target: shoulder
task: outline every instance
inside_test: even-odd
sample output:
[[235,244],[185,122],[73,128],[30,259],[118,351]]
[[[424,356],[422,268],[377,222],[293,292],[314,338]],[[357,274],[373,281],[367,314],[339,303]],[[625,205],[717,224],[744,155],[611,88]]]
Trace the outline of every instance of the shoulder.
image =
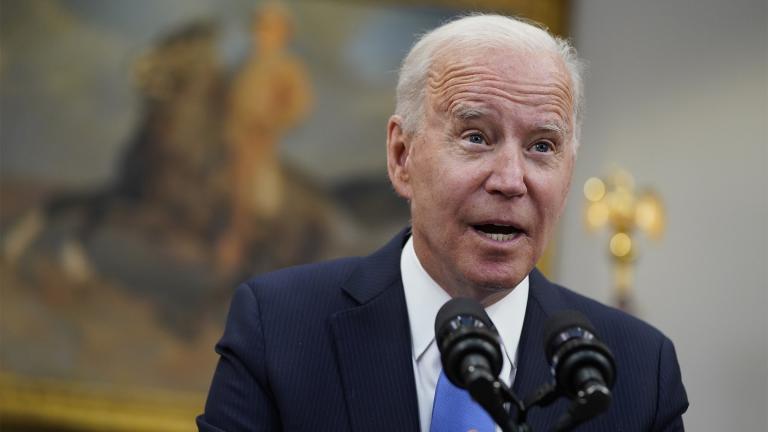
[[689,406],[674,345],[661,331],[650,324],[621,310],[605,305],[556,284],[549,284],[550,295],[557,296],[566,308],[577,310],[585,315],[594,326],[598,336],[612,351],[616,360],[617,378],[614,390],[615,400],[613,411],[617,413],[632,412],[636,415],[635,422],[644,419],[643,427],[648,430],[682,430],[682,415]]
[[660,349],[663,344],[670,343],[668,339],[660,330],[648,323],[626,312],[604,304],[580,294],[560,285],[549,283],[549,288],[554,296],[558,297],[565,308],[577,310],[586,316],[594,326],[600,338],[610,345],[625,347],[629,346],[636,347],[642,346],[647,348],[652,345]]
[[400,257],[404,240],[408,234],[407,229],[400,232],[385,245],[370,255],[362,257],[348,257],[317,263],[286,268],[254,277],[243,284],[238,290],[246,290],[260,303],[268,303],[277,307],[284,305],[293,308],[321,309],[324,305],[326,310],[343,308],[363,303],[384,291],[395,281],[400,279]]
[[319,298],[330,298],[341,295],[341,289],[346,283],[359,266],[363,258],[359,257],[346,257],[333,260],[290,267],[259,275],[248,280],[238,287],[236,297],[241,291],[245,291],[260,303],[279,304],[285,303],[294,305],[304,303],[312,304]]
[[309,330],[321,328],[318,323],[325,322],[328,317],[341,310],[350,308],[354,304],[342,288],[358,266],[361,258],[344,258],[337,260],[291,267],[267,273],[254,277],[239,285],[233,294],[230,304],[225,333],[219,344],[231,348],[244,344],[249,346],[246,351],[257,351],[252,345],[265,344],[267,340],[278,341],[295,339],[295,335],[287,338],[286,333],[297,333],[307,334]]
[[267,290],[287,286],[293,289],[311,289],[318,286],[343,283],[353,272],[363,258],[359,257],[346,257],[333,260],[289,267],[259,275],[247,280],[244,284],[252,289]]

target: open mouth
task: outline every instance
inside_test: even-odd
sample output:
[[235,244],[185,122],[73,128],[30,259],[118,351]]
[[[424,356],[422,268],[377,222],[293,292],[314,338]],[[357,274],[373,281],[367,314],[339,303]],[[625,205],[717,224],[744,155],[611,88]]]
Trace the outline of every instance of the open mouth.
[[471,225],[475,230],[486,237],[495,241],[504,242],[513,240],[517,235],[523,232],[519,229],[511,225],[491,224],[482,224],[478,225]]

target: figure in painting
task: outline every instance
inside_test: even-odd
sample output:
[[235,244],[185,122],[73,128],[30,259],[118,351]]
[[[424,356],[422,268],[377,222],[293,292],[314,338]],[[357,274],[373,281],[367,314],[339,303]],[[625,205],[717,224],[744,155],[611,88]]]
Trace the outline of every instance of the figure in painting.
[[270,3],[255,13],[252,25],[252,53],[247,63],[238,74],[230,89],[228,101],[228,117],[225,128],[231,163],[230,190],[230,225],[217,246],[217,263],[225,272],[243,264],[246,245],[261,240],[270,232],[272,224],[285,209],[286,191],[286,178],[279,156],[279,141],[283,133],[298,124],[307,114],[311,97],[308,77],[301,62],[286,50],[291,34],[291,23],[285,10],[276,3]]

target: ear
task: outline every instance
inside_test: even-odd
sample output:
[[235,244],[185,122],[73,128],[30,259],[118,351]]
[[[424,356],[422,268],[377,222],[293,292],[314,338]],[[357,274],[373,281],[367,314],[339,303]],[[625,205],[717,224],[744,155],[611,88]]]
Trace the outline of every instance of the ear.
[[394,115],[389,118],[387,129],[387,167],[390,180],[394,188],[399,195],[408,200],[412,199],[412,193],[410,179],[410,159],[412,147],[411,144],[411,135],[405,133],[403,129],[403,120],[399,115]]

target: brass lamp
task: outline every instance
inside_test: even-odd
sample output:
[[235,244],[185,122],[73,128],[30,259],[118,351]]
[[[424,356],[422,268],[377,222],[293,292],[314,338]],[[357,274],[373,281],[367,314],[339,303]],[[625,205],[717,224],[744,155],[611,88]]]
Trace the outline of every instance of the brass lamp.
[[584,185],[584,192],[587,202],[585,218],[588,230],[593,232],[605,226],[609,228],[611,235],[608,245],[614,268],[614,281],[617,303],[620,308],[630,311],[634,263],[637,257],[634,233],[639,229],[655,240],[660,240],[663,234],[665,225],[665,217],[663,205],[658,194],[650,188],[636,193],[632,176],[626,171],[617,169],[604,180],[596,177],[589,178]]

